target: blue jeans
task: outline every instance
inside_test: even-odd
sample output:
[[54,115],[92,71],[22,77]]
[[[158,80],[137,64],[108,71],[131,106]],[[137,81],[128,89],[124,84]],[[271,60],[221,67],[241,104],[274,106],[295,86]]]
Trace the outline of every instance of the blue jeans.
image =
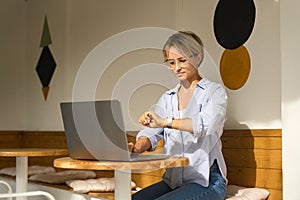
[[208,187],[204,187],[196,183],[192,183],[186,184],[172,190],[164,181],[159,182],[141,190],[133,195],[132,196],[132,200],[224,200],[226,195],[226,183],[219,169],[217,162],[215,161],[210,169],[210,181]]

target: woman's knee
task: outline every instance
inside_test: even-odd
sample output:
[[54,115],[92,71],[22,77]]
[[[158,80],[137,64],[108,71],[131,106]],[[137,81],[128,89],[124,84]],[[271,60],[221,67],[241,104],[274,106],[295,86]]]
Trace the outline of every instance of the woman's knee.
[[171,191],[171,189],[165,182],[161,181],[161,182],[156,183],[145,188],[139,191],[132,195],[132,200],[152,200],[157,198]]

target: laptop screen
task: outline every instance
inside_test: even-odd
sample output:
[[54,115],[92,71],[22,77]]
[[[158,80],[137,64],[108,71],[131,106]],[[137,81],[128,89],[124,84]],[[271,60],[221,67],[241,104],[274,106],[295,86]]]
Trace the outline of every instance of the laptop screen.
[[100,101],[70,102],[65,102],[60,104],[67,141],[70,157],[77,159],[115,160],[128,160],[130,159],[126,134],[121,109],[120,101],[116,100],[104,100]]

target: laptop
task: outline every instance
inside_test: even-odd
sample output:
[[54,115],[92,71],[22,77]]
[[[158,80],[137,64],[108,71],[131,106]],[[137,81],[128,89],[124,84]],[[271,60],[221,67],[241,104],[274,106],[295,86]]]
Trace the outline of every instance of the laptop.
[[121,105],[119,100],[101,100],[99,101],[67,102],[60,103],[61,112],[66,135],[67,144],[70,157],[74,159],[94,160],[105,161],[142,161],[158,159],[166,159],[170,157],[170,155],[164,154],[138,154],[129,152],[128,147],[128,143],[122,115]]

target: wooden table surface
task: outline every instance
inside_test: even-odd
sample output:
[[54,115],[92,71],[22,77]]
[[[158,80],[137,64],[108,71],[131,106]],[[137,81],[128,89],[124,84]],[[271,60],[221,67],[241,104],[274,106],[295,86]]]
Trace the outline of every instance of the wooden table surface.
[[93,170],[114,170],[115,185],[114,200],[131,200],[131,185],[130,187],[131,180],[131,171],[140,171],[155,170],[163,168],[169,168],[187,166],[189,163],[189,159],[184,157],[171,157],[167,159],[156,160],[140,161],[127,161],[125,162],[107,161],[81,160],[73,159],[69,157],[65,157],[61,158],[54,159],[54,166],[59,168],[70,169]]
[[[16,192],[18,193],[27,192],[28,186],[28,157],[32,157],[51,156],[64,156],[68,155],[68,150],[66,149],[61,149],[39,148],[6,148],[4,149],[0,149],[0,157],[16,157]],[[17,200],[27,200],[27,197],[23,196],[25,197],[16,197]]]
[[116,170],[114,169],[121,170],[155,170],[163,168],[170,168],[186,166],[189,164],[189,159],[184,157],[174,157],[174,156],[167,159],[157,160],[140,161],[128,162],[106,161],[83,160],[78,160],[67,157],[59,158],[54,160],[54,166],[60,168],[71,169],[75,169],[98,170]]
[[68,151],[67,149],[63,149],[39,148],[6,148],[4,149],[0,149],[0,156],[7,157],[26,156],[30,157],[43,156],[63,156],[68,155]]

